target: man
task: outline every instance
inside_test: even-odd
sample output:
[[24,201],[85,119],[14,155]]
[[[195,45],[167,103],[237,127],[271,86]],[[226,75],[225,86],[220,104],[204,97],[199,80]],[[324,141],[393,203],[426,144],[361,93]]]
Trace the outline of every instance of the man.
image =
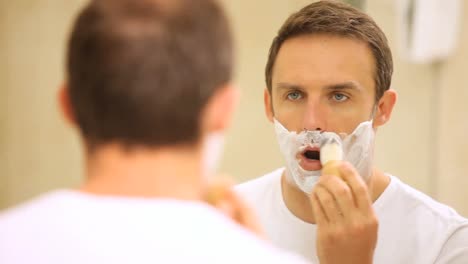
[[[380,263],[468,263],[468,222],[452,209],[435,201],[392,176],[372,167],[374,135],[378,128],[389,121],[396,99],[396,93],[390,87],[393,68],[392,57],[385,35],[369,16],[343,3],[328,1],[320,1],[309,5],[289,17],[280,29],[271,46],[266,69],[266,85],[264,100],[266,115],[274,125],[281,151],[286,161],[286,166],[259,178],[237,186],[237,192],[254,207],[268,236],[278,246],[300,253],[311,260],[334,260],[343,263],[362,263],[349,255],[353,250],[360,259]],[[334,135],[342,149],[345,160],[322,164],[321,148],[329,135]],[[335,250],[342,248],[342,254],[325,254],[332,246]],[[374,252],[361,249],[372,246],[377,239],[377,245]],[[321,172],[325,164],[333,168],[332,172]],[[378,238],[374,233],[378,229]]]
[[[249,227],[255,227],[243,205],[229,193],[229,187],[209,189],[207,176],[212,173],[213,150],[219,146],[216,133],[223,133],[230,120],[237,92],[230,84],[232,59],[231,37],[226,19],[220,7],[212,0],[97,0],[89,3],[79,15],[70,38],[67,56],[67,83],[60,93],[60,106],[66,118],[79,130],[85,151],[85,182],[79,190],[61,190],[48,193],[27,203],[0,214],[0,264],[19,263],[304,263],[303,259],[277,250],[221,213],[221,211]],[[206,199],[219,206],[220,212],[202,201]]]

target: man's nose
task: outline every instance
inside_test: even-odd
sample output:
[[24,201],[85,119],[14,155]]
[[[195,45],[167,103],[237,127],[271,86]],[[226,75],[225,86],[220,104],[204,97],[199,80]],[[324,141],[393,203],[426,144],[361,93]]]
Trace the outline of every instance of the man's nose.
[[308,130],[318,130],[322,131],[326,130],[326,109],[323,108],[325,107],[320,105],[320,102],[311,100],[311,101],[307,103],[306,109],[303,121],[303,129]]

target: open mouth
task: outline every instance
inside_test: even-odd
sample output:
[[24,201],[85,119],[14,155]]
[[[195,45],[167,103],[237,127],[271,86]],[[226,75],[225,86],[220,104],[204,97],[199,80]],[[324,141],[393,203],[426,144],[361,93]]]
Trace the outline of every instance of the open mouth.
[[303,169],[307,171],[316,171],[321,169],[322,168],[320,160],[320,149],[315,147],[315,148],[308,147],[300,153],[299,160],[299,164],[302,168]]
[[320,159],[320,151],[318,150],[307,150],[303,152],[303,155],[306,159],[311,160],[315,160],[319,161]]

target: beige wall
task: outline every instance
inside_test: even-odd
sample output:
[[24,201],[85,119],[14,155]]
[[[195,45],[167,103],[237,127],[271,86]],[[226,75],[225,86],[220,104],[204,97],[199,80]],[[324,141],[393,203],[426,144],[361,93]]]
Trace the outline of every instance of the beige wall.
[[[4,205],[6,198],[6,193],[8,189],[6,184],[7,176],[3,174],[7,163],[6,141],[7,119],[6,121],[7,115],[6,109],[7,99],[6,93],[7,93],[6,81],[7,71],[8,67],[7,67],[6,63],[0,63],[0,209]],[[2,18],[5,16],[3,8],[0,8],[0,32],[5,32],[5,26]],[[5,51],[0,48],[0,61],[5,61]],[[5,35],[0,33],[0,44],[5,42]]]
[[[0,180],[0,208],[13,204],[49,189],[76,185],[80,178],[81,155],[76,134],[62,122],[55,105],[55,94],[63,76],[62,71],[65,40],[72,17],[85,0],[17,0],[13,1],[0,1],[0,60],[8,62],[0,64]],[[468,134],[468,125],[465,115],[468,111],[468,86],[463,74],[468,65],[468,47],[467,18],[463,22],[463,37],[456,55],[439,65],[417,65],[403,61],[396,51],[395,12],[392,0],[368,1],[368,10],[387,34],[394,52],[395,68],[393,87],[398,91],[399,99],[391,122],[379,130],[376,151],[377,163],[381,168],[398,176],[410,184],[452,205],[462,213],[468,216],[468,205],[463,202],[468,198],[464,191],[468,183],[465,173],[468,169],[468,140],[463,136]],[[280,166],[282,162],[271,125],[266,120],[263,109],[264,67],[271,39],[287,15],[309,2],[304,0],[256,0],[222,0],[230,15],[235,32],[238,51],[235,83],[240,87],[243,96],[231,130],[227,136],[226,153],[220,169],[242,181],[258,176]],[[468,14],[468,6],[464,5],[464,14]]]
[[422,65],[412,64],[401,58],[398,51],[395,16],[395,1],[390,0],[368,1],[367,11],[382,28],[388,37],[392,49],[394,60],[394,73],[392,81],[392,88],[398,92],[398,100],[391,121],[377,132],[376,155],[376,161],[380,168],[399,177],[409,184],[429,194],[434,194],[435,188],[431,179],[433,178],[432,163],[435,158],[431,144],[431,138],[434,134],[433,104],[436,88],[433,74],[434,68],[431,64]]
[[440,77],[437,101],[439,110],[437,124],[438,141],[435,150],[437,154],[437,171],[435,175],[435,183],[437,186],[437,197],[444,202],[448,203],[461,211],[466,216],[468,216],[468,109],[468,81],[467,77],[468,71],[468,2],[463,1],[464,5],[463,11],[465,15],[462,20],[461,37],[459,48],[452,58],[442,65],[440,72]]
[[62,71],[65,36],[68,30],[71,18],[81,1],[39,1],[17,0],[15,1],[1,1],[0,32],[0,51],[2,55],[2,64],[6,69],[0,80],[2,88],[2,112],[6,117],[1,124],[1,153],[6,153],[0,172],[1,199],[0,205],[5,206],[25,199],[51,188],[75,185],[80,176],[80,157],[78,145],[72,131],[65,126],[58,113],[55,101],[56,92],[63,79]]

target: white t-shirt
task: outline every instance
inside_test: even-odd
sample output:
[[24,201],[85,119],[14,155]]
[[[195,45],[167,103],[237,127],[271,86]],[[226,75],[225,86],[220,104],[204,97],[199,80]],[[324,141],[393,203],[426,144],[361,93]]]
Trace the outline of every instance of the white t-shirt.
[[[426,195],[403,183],[394,176],[390,176],[391,180],[389,185],[373,205],[379,220],[378,241],[374,256],[374,264],[393,264],[397,263],[420,264],[432,263],[443,264],[468,264],[468,220],[458,215],[453,209],[435,201]],[[269,238],[278,246],[301,254],[310,260],[318,263],[316,252],[316,225],[304,222],[292,214],[286,206],[282,197],[281,184],[281,175],[285,168],[281,168],[264,176],[236,186],[236,190],[255,210]]]
[[73,191],[56,191],[42,196],[28,203],[0,214],[0,264],[46,263],[50,264],[77,263],[84,264],[157,263],[306,263],[303,258],[275,248],[239,226],[213,208],[200,202],[196,202],[164,199],[151,199],[96,196]]

